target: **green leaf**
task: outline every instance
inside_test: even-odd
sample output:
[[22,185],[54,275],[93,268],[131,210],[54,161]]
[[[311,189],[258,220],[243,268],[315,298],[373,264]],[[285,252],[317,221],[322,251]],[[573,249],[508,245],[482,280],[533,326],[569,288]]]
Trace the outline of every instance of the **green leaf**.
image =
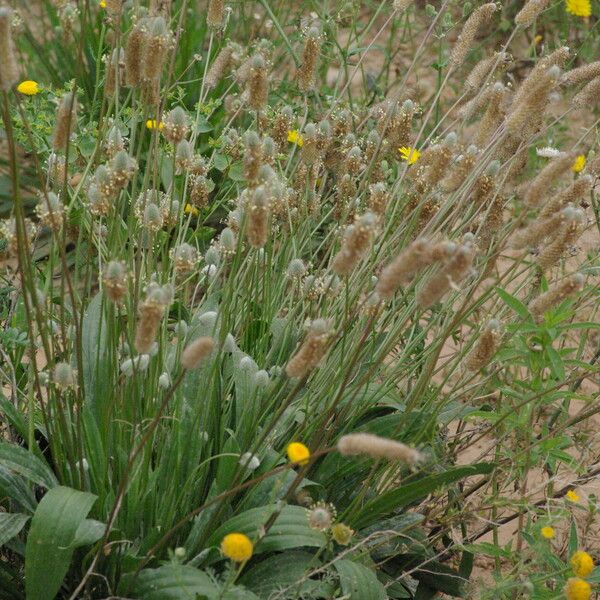
[[[127,596],[131,595],[135,598],[141,598],[145,600],[197,600],[201,598],[211,598],[217,595],[218,589],[216,585],[207,574],[193,567],[173,564],[175,565],[166,565],[156,569],[145,569],[141,571],[136,579],[132,581],[132,586],[127,592]],[[120,592],[124,593],[127,588],[127,584],[130,578],[125,578],[121,586]]]
[[27,515],[16,513],[0,513],[0,547],[15,537],[21,530],[30,517]]
[[18,504],[20,509],[32,514],[35,510],[37,506],[37,502],[32,490],[32,486],[22,477],[1,466],[0,467],[0,497],[7,497]]
[[12,402],[7,399],[0,390],[0,412],[4,414],[7,420],[22,438],[27,439],[28,437],[28,429],[27,424],[21,412],[16,409]]
[[519,300],[501,288],[496,287],[496,291],[505,304],[508,306],[516,313],[524,319],[530,320],[530,315],[529,311],[525,305]]
[[241,182],[245,181],[243,165],[239,162],[235,162],[237,163],[232,164],[229,170],[229,178],[234,181]]
[[[292,548],[309,547],[323,547],[326,543],[326,537],[324,533],[314,530],[309,527],[306,509],[298,506],[285,506],[266,536],[259,541],[254,550],[255,554]],[[276,509],[274,504],[248,510],[230,519],[223,525],[215,531],[208,541],[207,546],[215,546],[219,545],[223,537],[229,533],[236,532],[243,533],[252,539],[256,539],[259,531]]]
[[74,540],[71,544],[72,549],[93,544],[103,537],[106,528],[106,524],[93,519],[84,519],[77,529]]
[[358,529],[368,526],[382,517],[425,497],[432,492],[439,488],[470,476],[490,473],[495,465],[488,463],[480,463],[475,465],[454,467],[442,473],[426,476],[418,480],[387,492],[378,496],[364,505],[357,518],[349,524]]
[[198,126],[195,128],[197,133],[205,133],[209,132],[213,130],[213,126],[209,123],[206,117],[200,116],[198,122]]
[[96,404],[102,398],[110,398],[109,388],[110,380],[107,375],[107,368],[105,356],[106,348],[107,324],[102,310],[103,298],[102,294],[98,293],[89,304],[83,318],[81,335],[82,341],[83,376],[86,400],[90,401],[95,410],[99,410]]
[[[312,553],[299,551],[291,551],[271,556],[246,571],[239,582],[263,598],[267,598],[276,590],[291,586],[303,579],[307,572],[321,565]],[[300,591],[300,583],[297,590],[294,586],[291,590],[296,593]]]
[[227,168],[228,164],[228,160],[227,159],[224,155],[217,153],[216,152],[213,156],[213,165],[217,170],[222,172],[223,171]]
[[58,485],[58,481],[49,467],[39,458],[24,448],[4,442],[0,442],[0,464],[9,470],[19,474],[30,481],[36,484],[49,489]]
[[131,576],[123,578],[119,588],[120,593],[127,592],[127,596],[146,600],[257,600],[256,596],[251,592],[238,587],[230,587],[226,593],[221,596],[221,589],[206,573],[188,565],[171,564],[155,569],[143,569],[135,579]]
[[69,568],[73,552],[72,546],[79,527],[85,519],[96,499],[95,495],[60,486],[47,492],[40,502],[32,520],[25,551],[25,566],[26,594],[28,600],[52,600],[56,595]]
[[571,523],[569,534],[569,541],[568,545],[569,551],[569,557],[573,554],[578,550],[579,544],[578,539],[577,526],[574,520]]
[[339,574],[342,593],[350,600],[383,600],[387,599],[387,595],[383,586],[379,581],[372,570],[362,565],[349,560],[339,560],[334,562],[334,566]]

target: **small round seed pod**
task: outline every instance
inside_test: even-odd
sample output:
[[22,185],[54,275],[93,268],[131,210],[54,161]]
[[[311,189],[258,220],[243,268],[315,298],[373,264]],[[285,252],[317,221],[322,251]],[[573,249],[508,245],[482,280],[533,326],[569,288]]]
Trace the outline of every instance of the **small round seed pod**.
[[75,388],[77,385],[77,373],[67,362],[59,362],[54,367],[52,376],[52,380],[58,389],[65,390],[71,388]]
[[128,154],[126,150],[121,150],[114,155],[109,164],[109,174],[112,187],[116,190],[124,189],[132,178],[137,169],[137,163],[135,159]]
[[178,106],[168,112],[163,121],[164,126],[162,132],[165,138],[174,145],[176,145],[184,139],[186,138],[189,132],[189,119],[185,110]]
[[194,152],[191,144],[187,139],[183,139],[176,144],[175,158],[177,173],[180,174],[188,171],[194,160]]
[[172,249],[171,256],[173,263],[175,272],[179,275],[184,275],[194,270],[199,260],[199,255],[197,249],[186,243],[183,243]]
[[292,259],[289,264],[286,270],[286,276],[291,279],[297,282],[301,281],[307,272],[307,267],[301,259]]
[[219,249],[221,257],[225,258],[232,255],[236,253],[237,241],[234,231],[228,227],[223,230],[219,238]]
[[189,344],[182,353],[181,362],[182,367],[187,370],[198,368],[201,364],[210,354],[212,352],[215,345],[213,338],[206,336],[198,338]]
[[205,207],[208,203],[211,186],[212,182],[203,175],[192,175],[189,180],[190,184],[189,188],[190,190],[190,200],[193,205],[199,208]]
[[145,229],[151,232],[157,232],[163,227],[163,220],[162,213],[158,205],[153,202],[148,202],[145,207],[143,213],[142,224]]
[[90,211],[93,216],[104,216],[108,215],[111,205],[108,198],[100,190],[96,184],[91,184],[87,191],[87,197]]
[[319,531],[326,531],[332,526],[337,514],[335,508],[332,504],[321,502],[312,505],[307,511],[308,522],[310,528]]
[[116,125],[113,125],[109,131],[107,135],[106,141],[104,143],[104,147],[107,154],[111,159],[118,151],[124,150],[125,146],[125,142],[123,137],[119,129]]
[[58,196],[52,192],[48,192],[44,195],[41,195],[40,202],[36,207],[36,213],[41,222],[52,229],[55,233],[59,231],[64,223],[65,211],[64,207]]
[[7,92],[11,90],[14,84],[18,81],[19,73],[16,57],[12,33],[12,23],[13,11],[9,8],[4,6],[0,8],[0,90]]
[[128,274],[126,266],[124,262],[116,261],[110,261],[103,270],[102,281],[107,297],[116,304],[120,304],[127,293],[127,280]]

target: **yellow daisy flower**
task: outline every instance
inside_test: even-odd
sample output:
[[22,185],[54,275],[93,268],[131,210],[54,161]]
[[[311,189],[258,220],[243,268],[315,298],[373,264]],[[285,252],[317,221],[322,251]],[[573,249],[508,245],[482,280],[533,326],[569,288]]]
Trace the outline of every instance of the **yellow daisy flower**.
[[303,143],[303,139],[302,135],[297,131],[299,130],[291,130],[289,131],[288,132],[288,139],[287,137],[288,142],[293,143],[300,147],[302,147]]
[[38,83],[32,80],[25,80],[20,83],[17,87],[17,91],[25,95],[32,96],[38,94],[40,90]]
[[420,151],[414,148],[404,146],[399,148],[399,152],[401,156],[401,159],[406,161],[410,165],[416,163],[419,159],[421,155]]
[[239,533],[230,533],[224,537],[221,543],[221,551],[223,555],[235,562],[244,562],[250,559],[253,553],[253,544],[249,538],[245,534]]
[[580,498],[578,494],[573,490],[569,490],[566,494],[566,498],[572,502],[579,502]]
[[99,4],[100,8],[105,9],[107,5],[105,0],[100,0]]
[[158,121],[154,119],[150,119],[146,121],[146,128],[150,130],[157,130],[155,129],[161,130],[165,127],[163,122],[158,122]]
[[287,455],[290,461],[302,465],[306,465],[310,457],[310,450],[303,444],[299,442],[291,442],[287,447]]
[[586,18],[591,16],[592,12],[591,1],[589,0],[566,0],[566,11],[571,14],[578,17]]
[[556,536],[555,532],[554,528],[553,528],[549,526],[546,526],[541,528],[541,534],[544,538],[548,539],[552,539]]
[[594,569],[594,562],[591,556],[586,551],[577,551],[571,556],[570,563],[571,567],[575,575],[582,578],[588,577]]
[[585,155],[577,155],[576,159],[571,168],[572,172],[578,173],[582,171],[585,167],[586,163],[586,159]]
[[567,600],[589,600],[591,593],[591,588],[590,584],[583,580],[578,578],[569,578],[565,587],[564,590]]
[[199,214],[199,210],[194,206],[188,203],[189,204],[186,204],[184,208],[184,212],[187,214],[191,214],[192,216],[196,216]]

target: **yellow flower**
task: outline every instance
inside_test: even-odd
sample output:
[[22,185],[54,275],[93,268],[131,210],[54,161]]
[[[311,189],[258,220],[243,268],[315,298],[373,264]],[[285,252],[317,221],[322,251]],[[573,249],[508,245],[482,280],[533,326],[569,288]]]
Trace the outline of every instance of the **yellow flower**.
[[566,0],[566,11],[575,16],[586,18],[591,16],[592,12],[591,1],[589,0]]
[[302,147],[303,143],[303,139],[302,135],[297,131],[299,130],[292,130],[288,131],[288,136],[287,141],[296,144],[297,146]]
[[566,494],[566,498],[569,500],[573,502],[579,502],[580,498],[578,494],[573,490],[569,490]]
[[26,80],[22,82],[17,86],[17,91],[25,95],[32,96],[38,94],[40,90],[38,83],[34,81],[30,80]]
[[299,442],[291,442],[287,447],[287,455],[290,461],[302,465],[306,465],[310,457],[310,452],[308,448],[303,444]]
[[191,214],[192,216],[196,216],[199,214],[199,210],[194,206],[188,203],[189,204],[186,204],[184,208],[184,212],[187,214]]
[[586,164],[586,159],[585,155],[578,155],[574,163],[571,168],[573,172],[577,173],[581,172],[584,168]]
[[594,569],[594,562],[591,556],[586,551],[577,551],[572,556],[570,560],[570,564],[575,575],[584,578],[588,577]]
[[411,165],[415,163],[419,160],[421,153],[417,149],[403,146],[399,148],[400,156],[401,154],[401,159],[407,161],[408,164]]
[[250,559],[253,553],[253,545],[250,539],[245,534],[239,533],[230,533],[224,537],[221,543],[221,550],[224,556],[236,562],[244,562]]
[[344,546],[349,544],[354,533],[354,531],[348,526],[342,523],[336,523],[331,528],[331,533],[334,540],[339,544]]
[[534,44],[536,45],[540,44],[543,40],[543,36],[539,34],[534,37]]
[[548,526],[546,526],[541,528],[541,534],[544,538],[549,539],[553,539],[555,536],[555,531],[552,527]]
[[105,9],[107,5],[105,0],[100,0],[99,4],[100,8],[101,8]]
[[569,578],[564,589],[567,600],[589,600],[591,593],[591,588],[590,584],[583,580],[578,578]]
[[162,130],[164,127],[164,123],[158,121],[153,119],[150,119],[146,121],[146,128],[150,130],[156,130],[154,129]]

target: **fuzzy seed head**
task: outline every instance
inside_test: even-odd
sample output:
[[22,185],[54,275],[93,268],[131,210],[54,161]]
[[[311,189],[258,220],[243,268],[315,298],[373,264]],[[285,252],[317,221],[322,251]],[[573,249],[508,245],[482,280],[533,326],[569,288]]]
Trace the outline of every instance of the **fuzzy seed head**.
[[189,344],[182,353],[181,360],[182,367],[187,370],[198,368],[201,364],[210,354],[214,350],[215,343],[212,337],[206,336],[198,338]]
[[8,93],[19,79],[19,74],[12,34],[12,21],[13,13],[12,9],[4,6],[0,8],[0,90]]
[[422,460],[422,456],[420,452],[400,442],[375,435],[367,433],[353,433],[342,436],[338,441],[337,448],[340,453],[345,456],[363,455],[378,459],[381,458],[393,461],[399,461],[410,465],[414,465]]

